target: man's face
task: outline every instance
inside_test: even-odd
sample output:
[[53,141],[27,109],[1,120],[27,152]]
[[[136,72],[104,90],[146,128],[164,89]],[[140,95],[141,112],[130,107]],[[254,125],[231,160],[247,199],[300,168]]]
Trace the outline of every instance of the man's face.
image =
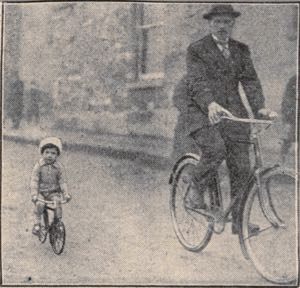
[[231,36],[235,21],[234,18],[228,15],[222,15],[218,16],[213,16],[209,21],[210,32],[214,35],[221,41],[227,41],[230,37]]

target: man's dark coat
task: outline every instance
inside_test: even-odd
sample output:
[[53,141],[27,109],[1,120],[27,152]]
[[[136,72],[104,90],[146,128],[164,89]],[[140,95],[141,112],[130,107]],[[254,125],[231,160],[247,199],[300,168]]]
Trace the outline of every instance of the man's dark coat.
[[253,65],[247,45],[229,38],[229,48],[231,55],[230,59],[226,60],[211,35],[207,36],[189,46],[187,54],[187,76],[190,93],[189,94],[188,112],[190,116],[188,125],[190,133],[195,131],[204,126],[209,126],[208,115],[208,105],[214,101],[227,109],[236,116],[243,117],[249,117],[243,104],[238,90],[241,83],[253,112],[255,116],[257,111],[264,107],[264,99],[260,82]]

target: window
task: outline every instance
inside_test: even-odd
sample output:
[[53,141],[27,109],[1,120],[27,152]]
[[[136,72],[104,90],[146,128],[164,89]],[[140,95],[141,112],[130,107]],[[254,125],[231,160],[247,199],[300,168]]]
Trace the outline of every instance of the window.
[[132,11],[134,20],[133,27],[134,52],[135,56],[134,73],[134,79],[138,80],[145,77],[156,78],[162,76],[164,70],[163,66],[164,48],[164,43],[162,35],[163,31],[163,23],[159,19],[161,16],[159,10],[161,6],[142,3],[133,3]]

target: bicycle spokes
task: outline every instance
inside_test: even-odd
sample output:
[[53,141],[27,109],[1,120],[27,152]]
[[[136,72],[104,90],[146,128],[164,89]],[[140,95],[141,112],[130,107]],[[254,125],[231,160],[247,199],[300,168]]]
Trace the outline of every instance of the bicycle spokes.
[[45,226],[41,226],[40,229],[38,237],[41,242],[44,243],[47,237],[48,230],[47,229]]
[[[175,232],[181,244],[187,249],[191,251],[200,251],[206,246],[210,239],[212,234],[212,223],[207,220],[208,217],[196,212],[196,210],[187,205],[187,194],[190,183],[191,176],[191,172],[196,164],[196,159],[184,159],[183,165],[176,172],[172,189],[170,203],[171,213]],[[208,203],[210,203],[209,196]]]
[[284,222],[283,221],[277,213],[273,203],[271,192],[273,191],[271,186],[271,180],[270,180],[265,183],[264,182],[264,186],[260,186],[259,189],[258,194],[261,207],[263,212],[265,216],[272,225],[274,227],[279,227],[284,226]]

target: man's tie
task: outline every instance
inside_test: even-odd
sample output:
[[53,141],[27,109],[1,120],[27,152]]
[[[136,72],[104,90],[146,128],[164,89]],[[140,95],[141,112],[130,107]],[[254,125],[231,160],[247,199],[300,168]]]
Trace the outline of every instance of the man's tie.
[[221,51],[225,59],[229,59],[231,55],[231,54],[229,50],[228,45],[219,43],[219,44],[222,48],[222,51]]
[[215,41],[219,49],[223,55],[225,59],[229,59],[231,55],[231,54],[228,47],[228,42],[218,41],[220,40],[215,39]]

